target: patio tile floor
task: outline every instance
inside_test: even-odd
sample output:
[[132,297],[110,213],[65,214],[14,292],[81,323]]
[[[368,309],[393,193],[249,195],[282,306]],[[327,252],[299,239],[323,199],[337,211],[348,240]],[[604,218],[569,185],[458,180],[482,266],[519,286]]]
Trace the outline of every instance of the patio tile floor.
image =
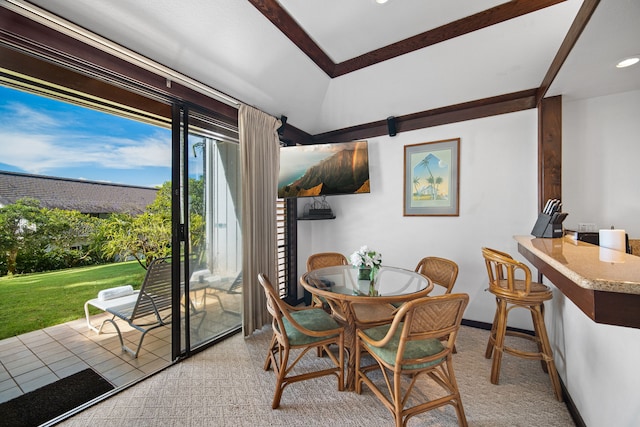
[[[106,323],[101,335],[88,329],[85,318],[8,338],[0,341],[0,403],[7,401],[90,367],[100,374],[116,387],[125,386],[165,367],[171,363],[171,333],[170,326],[161,327],[150,332],[145,336],[143,345],[136,359],[121,350],[120,343],[113,325]],[[204,307],[206,311],[205,319],[196,331],[192,331],[192,339],[200,334],[206,338],[221,334],[239,325],[239,316],[235,313],[223,310],[213,297]],[[122,322],[118,321],[126,346],[136,349],[141,333]],[[225,301],[225,307],[232,306],[239,311],[240,295],[227,295]],[[97,325],[109,317],[105,312],[91,317],[92,324]]]

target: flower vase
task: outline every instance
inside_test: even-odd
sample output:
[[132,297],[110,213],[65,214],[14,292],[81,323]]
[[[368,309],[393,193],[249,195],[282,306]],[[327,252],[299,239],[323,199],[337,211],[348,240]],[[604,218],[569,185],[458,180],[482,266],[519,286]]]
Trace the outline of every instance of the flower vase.
[[373,270],[369,267],[360,267],[359,269],[358,276],[358,280],[370,280],[371,274],[371,270]]
[[370,283],[369,292],[369,296],[376,296],[378,295],[374,285],[374,283],[372,280]]
[[379,294],[378,293],[375,288],[375,277],[377,273],[378,268],[374,267],[370,269],[370,273],[369,278],[370,279],[369,294],[371,296],[376,296]]

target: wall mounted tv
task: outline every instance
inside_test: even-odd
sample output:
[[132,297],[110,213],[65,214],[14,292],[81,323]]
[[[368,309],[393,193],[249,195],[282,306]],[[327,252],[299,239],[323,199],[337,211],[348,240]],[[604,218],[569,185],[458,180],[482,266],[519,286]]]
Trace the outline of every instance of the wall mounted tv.
[[278,182],[278,197],[282,198],[303,197],[310,197],[326,195],[370,193],[369,180],[368,147],[367,141],[358,141],[356,142],[290,146],[280,148],[280,168]]

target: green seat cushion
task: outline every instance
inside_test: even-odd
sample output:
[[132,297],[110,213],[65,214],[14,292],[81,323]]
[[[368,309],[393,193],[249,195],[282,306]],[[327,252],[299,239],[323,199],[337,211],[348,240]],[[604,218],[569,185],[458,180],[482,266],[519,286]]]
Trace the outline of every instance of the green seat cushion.
[[[325,331],[339,328],[340,326],[333,318],[322,309],[318,308],[291,312],[291,315],[297,323],[307,329],[315,331]],[[289,320],[283,317],[284,326],[291,345],[307,345],[323,340],[329,337],[314,337],[304,334],[293,326]],[[331,336],[338,336],[336,334]]]
[[[438,339],[429,339],[427,340],[411,341],[406,344],[403,359],[415,359],[434,355],[446,349]],[[394,367],[403,325],[401,324],[394,334],[389,343],[383,347],[367,346],[368,351],[373,353],[388,364]],[[391,325],[382,325],[376,327],[367,329],[363,331],[370,338],[377,341],[385,337]],[[404,369],[421,369],[438,364],[445,358],[441,358],[430,362],[408,365],[404,365]]]

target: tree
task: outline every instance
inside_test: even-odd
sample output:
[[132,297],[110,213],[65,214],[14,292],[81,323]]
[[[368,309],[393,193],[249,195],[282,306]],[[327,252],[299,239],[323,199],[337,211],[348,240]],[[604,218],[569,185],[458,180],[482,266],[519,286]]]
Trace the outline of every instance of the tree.
[[7,274],[12,275],[16,274],[17,260],[19,253],[27,248],[37,246],[42,246],[46,244],[46,240],[42,230],[47,222],[46,213],[40,206],[40,201],[30,198],[23,198],[18,200],[14,203],[0,208],[0,248],[5,257],[7,268]]
[[95,236],[96,240],[101,243],[101,249],[103,254],[108,257],[124,260],[133,257],[146,269],[155,258],[164,257],[170,255],[171,233],[171,221],[163,218],[162,215],[146,212],[135,217],[128,214],[114,214],[102,222]]
[[[171,252],[171,221],[172,191],[171,182],[167,181],[159,188],[154,202],[149,205],[143,214],[135,216],[127,214],[114,214],[102,221],[93,234],[92,246],[106,257],[124,260],[134,258],[146,269],[151,262],[156,258],[169,256]],[[189,178],[190,241],[192,253],[199,253],[204,245],[204,181],[202,177],[197,179]]]
[[418,186],[420,182],[420,178],[418,177],[414,177],[412,181],[414,186],[414,194],[417,195],[418,195],[419,191],[419,187]]
[[171,181],[165,181],[160,187],[153,202],[148,206],[147,205],[146,211],[152,214],[156,215],[163,220],[171,221],[171,214],[172,192]]
[[42,231],[46,232],[49,248],[60,256],[66,258],[63,267],[71,267],[81,264],[85,261],[90,261],[91,256],[100,255],[89,244],[91,237],[95,232],[101,219],[73,210],[65,210],[56,208],[47,211],[47,221],[46,228]]
[[427,179],[427,181],[430,185],[431,199],[435,200],[436,198],[435,179],[433,176],[429,176]]
[[439,176],[438,176],[435,181],[436,187],[436,193],[438,197],[440,195],[439,188],[440,184],[443,182],[443,178]]
[[434,187],[435,179],[433,175],[429,166],[429,161],[434,157],[430,154],[423,158],[424,159],[418,163],[418,166],[420,166],[427,169],[429,176],[426,181],[431,184],[431,187],[432,199],[435,199],[435,189]]

